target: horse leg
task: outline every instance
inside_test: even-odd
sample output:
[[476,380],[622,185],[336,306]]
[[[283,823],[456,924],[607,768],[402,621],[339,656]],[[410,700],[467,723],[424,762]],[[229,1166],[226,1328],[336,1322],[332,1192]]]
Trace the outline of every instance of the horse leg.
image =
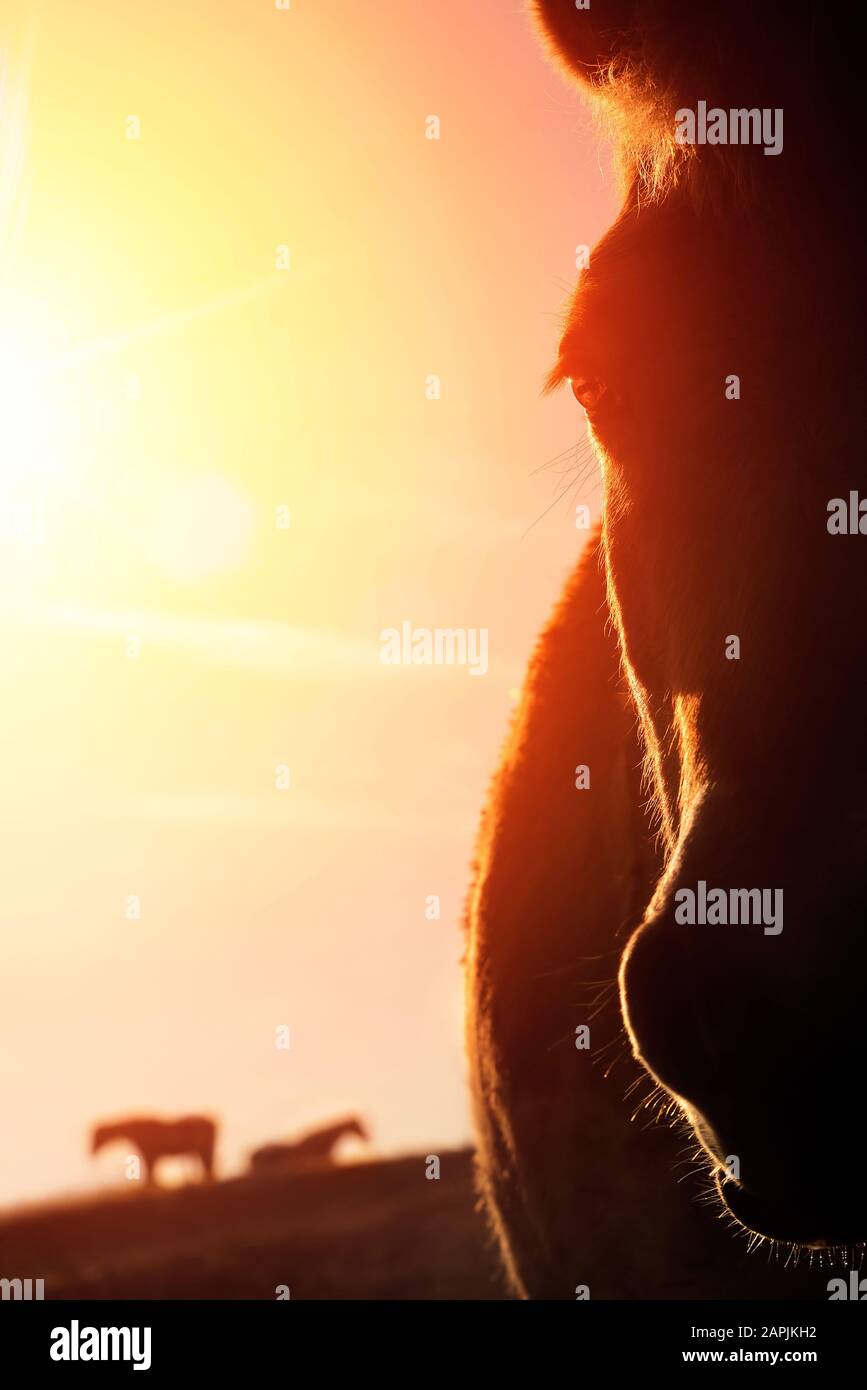
[[199,1155],[202,1165],[204,1181],[209,1182],[214,1181],[213,1152],[213,1145],[209,1144],[200,1151]]

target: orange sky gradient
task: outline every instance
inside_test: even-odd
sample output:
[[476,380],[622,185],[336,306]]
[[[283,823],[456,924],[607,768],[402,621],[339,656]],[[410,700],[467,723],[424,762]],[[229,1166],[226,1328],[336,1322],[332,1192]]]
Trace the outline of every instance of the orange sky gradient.
[[[575,504],[599,505],[595,479],[547,511],[565,479],[537,469],[581,436],[581,416],[569,393],[542,400],[579,243],[593,244],[616,212],[615,181],[578,100],[547,64],[516,1],[296,0],[283,12],[270,0],[78,0],[68,7],[11,0],[0,19],[0,554],[2,899],[0,1204],[122,1180],[118,1149],[90,1160],[85,1139],[91,1122],[129,1111],[209,1111],[221,1117],[220,1169],[237,1171],[248,1149],[352,1109],[368,1117],[378,1151],[437,1151],[469,1139],[461,1022],[460,921],[479,810],[532,642],[582,544]],[[379,633],[408,619],[416,626],[489,629],[489,671],[381,665]],[[427,895],[441,896],[441,920],[425,918]],[[278,1025],[290,1026],[290,1051],[274,1048]],[[424,138],[429,114],[441,117],[441,139]],[[425,398],[428,375],[441,377],[441,400]],[[124,915],[130,894],[141,898],[140,921]],[[289,790],[275,788],[278,764],[290,768]],[[289,247],[290,269],[276,269],[277,247]],[[277,507],[290,508],[290,529],[276,527]]]

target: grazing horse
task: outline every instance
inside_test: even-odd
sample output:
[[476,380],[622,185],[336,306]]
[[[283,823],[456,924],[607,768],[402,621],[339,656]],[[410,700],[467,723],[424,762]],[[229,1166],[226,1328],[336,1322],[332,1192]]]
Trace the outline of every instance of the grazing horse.
[[343,1138],[353,1136],[367,1142],[371,1135],[358,1117],[348,1117],[326,1127],[313,1131],[294,1142],[268,1144],[252,1152],[250,1156],[250,1171],[257,1175],[284,1173],[312,1167],[317,1168],[334,1166],[336,1162],[334,1154],[336,1148]]
[[144,1181],[148,1184],[155,1183],[155,1165],[162,1157],[194,1155],[200,1159],[205,1178],[211,1180],[214,1175],[213,1163],[217,1129],[214,1120],[201,1116],[189,1116],[173,1120],[162,1120],[154,1118],[132,1118],[101,1124],[95,1128],[92,1135],[91,1152],[95,1154],[106,1144],[121,1141],[133,1144],[139,1150],[144,1168]]
[[[867,945],[863,924],[867,869],[867,663],[863,642],[867,587],[863,358],[865,211],[850,170],[866,135],[859,56],[834,5],[662,0],[538,0],[531,6],[546,46],[593,104],[618,152],[623,208],[582,271],[548,385],[568,384],[584,411],[603,482],[603,519],[538,645],[482,822],[468,909],[467,1030],[480,1185],[515,1290],[523,1296],[569,1298],[579,1286],[595,1297],[827,1297],[813,1266],[867,1239],[867,1204],[860,1150],[848,1124],[867,1064],[862,1011]],[[677,1159],[685,1139],[700,1172],[678,1184]],[[788,1265],[746,1255],[764,1240]],[[671,1126],[629,1124],[637,1105],[640,1119],[667,1116]]]

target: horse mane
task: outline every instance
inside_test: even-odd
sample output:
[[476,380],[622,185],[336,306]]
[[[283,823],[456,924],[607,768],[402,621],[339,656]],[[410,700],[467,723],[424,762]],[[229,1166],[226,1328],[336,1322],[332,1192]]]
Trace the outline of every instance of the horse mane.
[[[697,204],[723,201],[749,209],[761,198],[766,203],[769,185],[788,189],[811,178],[821,151],[823,190],[835,188],[827,167],[829,158],[839,176],[864,124],[856,62],[838,19],[816,0],[794,7],[779,0],[705,0],[691,5],[679,0],[593,0],[586,10],[576,9],[575,0],[527,0],[531,17],[549,55],[588,99],[603,138],[611,140],[622,187],[644,202],[661,200],[679,187]],[[712,106],[785,110],[786,154],[766,159],[756,150],[734,145],[683,145],[675,139],[676,112],[684,108],[695,109],[700,99]]]

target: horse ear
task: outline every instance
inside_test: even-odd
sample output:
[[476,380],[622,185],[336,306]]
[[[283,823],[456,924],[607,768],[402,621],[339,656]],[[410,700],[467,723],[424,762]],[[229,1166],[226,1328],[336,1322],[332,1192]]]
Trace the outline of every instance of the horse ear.
[[582,9],[572,0],[530,0],[530,10],[545,45],[556,61],[581,82],[590,86],[619,58],[623,57],[630,47],[630,35],[634,24],[637,0],[592,0]]

